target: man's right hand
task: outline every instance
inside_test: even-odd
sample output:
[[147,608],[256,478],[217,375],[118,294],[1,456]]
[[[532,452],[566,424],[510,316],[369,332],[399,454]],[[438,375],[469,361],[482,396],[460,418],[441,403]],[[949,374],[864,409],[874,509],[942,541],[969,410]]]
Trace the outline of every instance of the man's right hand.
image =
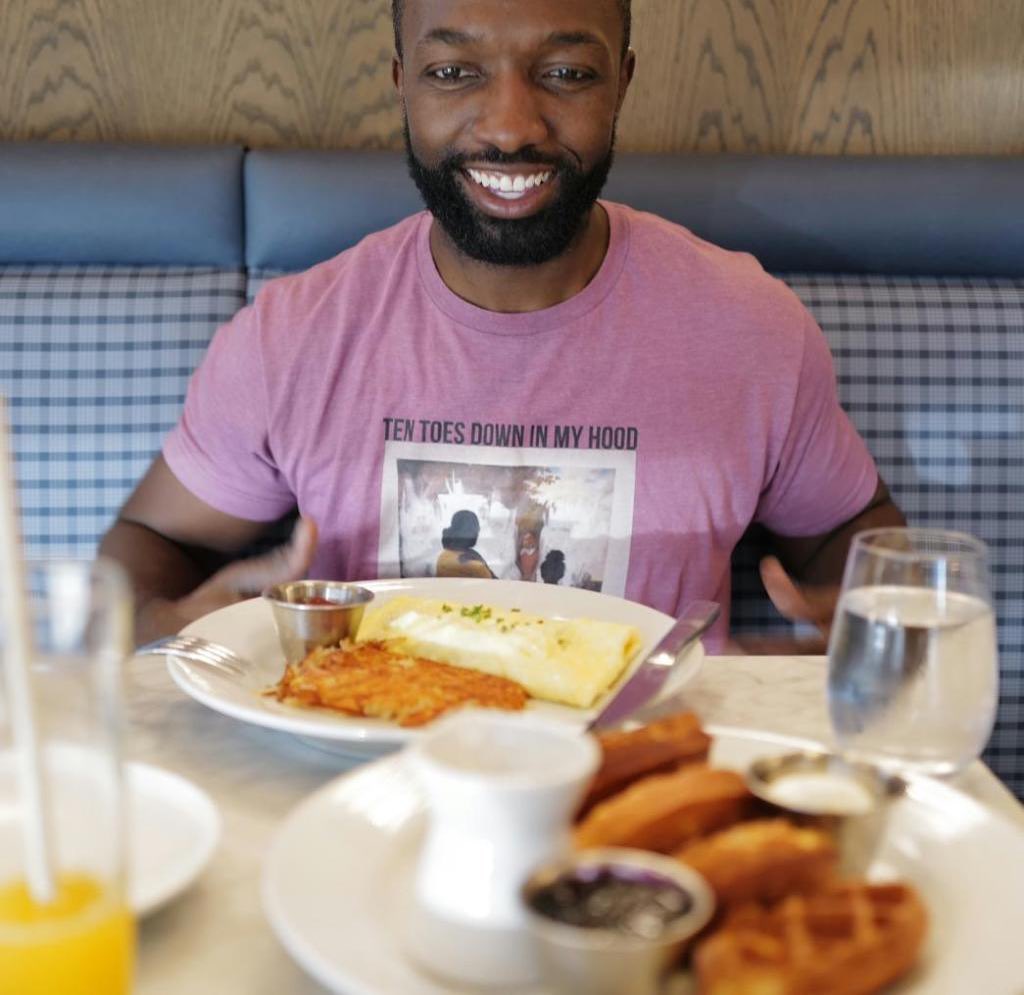
[[186,595],[175,600],[153,597],[141,604],[136,616],[136,640],[140,644],[177,632],[184,626],[210,612],[253,596],[272,585],[302,578],[311,564],[317,545],[317,525],[309,518],[299,518],[288,542],[266,553],[231,563],[219,570]]
[[208,612],[255,594],[267,586],[303,577],[311,564],[317,542],[317,528],[310,519],[300,519],[289,542],[267,554],[229,563],[265,534],[269,523],[239,518],[215,509],[188,490],[172,472],[162,456],[157,456],[99,545],[99,554],[118,562],[127,571],[136,597],[136,641],[138,645],[173,633]]

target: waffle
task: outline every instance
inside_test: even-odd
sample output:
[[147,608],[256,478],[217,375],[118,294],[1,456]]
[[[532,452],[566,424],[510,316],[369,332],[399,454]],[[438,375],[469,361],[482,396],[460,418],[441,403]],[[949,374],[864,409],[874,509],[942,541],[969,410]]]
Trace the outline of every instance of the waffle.
[[316,649],[297,664],[288,665],[280,682],[266,693],[285,703],[303,706],[319,706],[352,715],[388,719],[407,727],[423,725],[446,711],[464,705],[512,710],[523,710],[529,697],[525,689],[514,681],[447,664],[418,658],[391,651],[381,643],[370,642],[333,649]]
[[575,844],[580,848],[613,846],[632,847],[670,853],[690,840],[736,822],[747,813],[753,798],[740,775],[730,770],[718,769],[694,763],[676,772],[645,777],[595,806],[577,826],[574,835]]
[[691,712],[682,712],[657,719],[634,730],[625,731],[615,730],[596,734],[602,753],[602,761],[580,810],[581,817],[598,803],[640,777],[668,771],[686,764],[705,760],[712,740],[702,729],[696,715]]
[[864,882],[846,882],[809,895],[793,895],[772,906],[750,904],[732,913],[723,927],[698,945],[694,959],[700,995],[871,995],[909,971],[917,960],[926,930],[926,911],[916,892],[906,884],[871,885]]
[[836,871],[838,854],[831,837],[821,830],[796,826],[784,819],[778,818],[740,823],[693,842],[676,851],[673,855],[702,874],[714,891],[719,909],[727,909],[750,901],[773,902],[793,892],[819,889]]

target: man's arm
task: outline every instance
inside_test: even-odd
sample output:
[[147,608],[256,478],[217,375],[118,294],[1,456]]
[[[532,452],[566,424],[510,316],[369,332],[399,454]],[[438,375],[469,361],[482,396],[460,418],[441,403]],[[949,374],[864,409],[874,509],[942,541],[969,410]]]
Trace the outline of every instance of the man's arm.
[[307,570],[316,546],[316,527],[310,520],[300,520],[289,542],[265,555],[223,565],[267,530],[267,523],[243,520],[218,511],[195,496],[177,478],[159,455],[125,504],[115,523],[100,542],[99,553],[119,562],[131,578],[136,597],[135,632],[137,644],[177,631],[184,625],[210,611],[259,592],[265,586],[299,577]]
[[884,482],[879,478],[876,490],[869,504],[858,514],[826,534],[806,537],[785,537],[771,534],[771,543],[775,554],[761,561],[761,575],[768,595],[781,614],[793,621],[811,622],[818,627],[821,637],[809,641],[751,635],[736,635],[735,642],[745,651],[755,653],[823,653],[837,602],[847,554],[853,537],[857,532],[876,527],[906,525],[905,517],[893,501]]

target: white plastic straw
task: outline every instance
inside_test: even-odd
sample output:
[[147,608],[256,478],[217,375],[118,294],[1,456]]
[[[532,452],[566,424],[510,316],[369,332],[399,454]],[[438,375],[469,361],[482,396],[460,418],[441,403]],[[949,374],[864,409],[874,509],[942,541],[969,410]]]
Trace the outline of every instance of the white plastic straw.
[[20,534],[18,526],[14,468],[10,450],[10,437],[6,398],[0,395],[0,577],[2,583],[2,607],[5,630],[4,659],[23,818],[22,823],[26,877],[31,897],[40,904],[53,901],[56,895],[48,805],[40,753],[40,748],[30,676],[32,645]]

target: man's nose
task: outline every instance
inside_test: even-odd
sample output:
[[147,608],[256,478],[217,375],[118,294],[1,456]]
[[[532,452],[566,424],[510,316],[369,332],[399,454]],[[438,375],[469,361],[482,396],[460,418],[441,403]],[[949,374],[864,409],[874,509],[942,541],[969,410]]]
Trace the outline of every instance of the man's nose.
[[515,72],[507,72],[493,78],[485,89],[474,129],[476,139],[481,143],[511,154],[525,147],[540,145],[549,137],[549,128],[543,113],[541,96],[530,80]]

